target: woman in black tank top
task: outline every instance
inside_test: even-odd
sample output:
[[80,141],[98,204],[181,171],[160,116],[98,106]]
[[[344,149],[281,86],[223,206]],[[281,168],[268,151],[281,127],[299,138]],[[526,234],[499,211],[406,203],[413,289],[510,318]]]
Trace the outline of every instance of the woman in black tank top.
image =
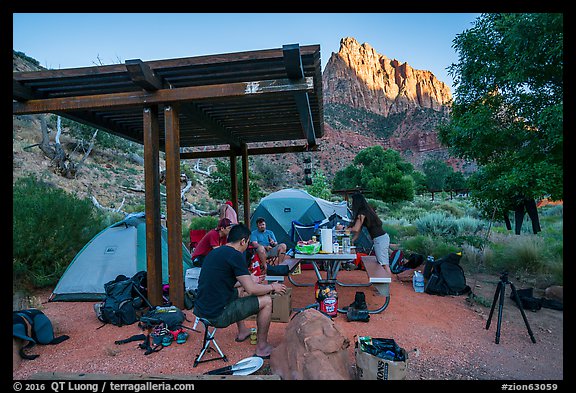
[[352,238],[353,243],[358,238],[363,226],[366,227],[374,243],[374,252],[378,261],[385,269],[389,270],[389,252],[390,240],[389,236],[382,227],[382,222],[372,207],[367,202],[362,193],[356,193],[352,195],[352,212],[353,218],[349,228],[354,234]]

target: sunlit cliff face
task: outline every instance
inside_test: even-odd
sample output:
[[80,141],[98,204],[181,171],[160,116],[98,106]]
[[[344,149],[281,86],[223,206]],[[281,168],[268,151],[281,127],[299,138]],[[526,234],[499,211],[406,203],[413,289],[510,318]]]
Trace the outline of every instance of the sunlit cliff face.
[[367,42],[361,45],[353,38],[348,37],[341,40],[339,53],[332,53],[323,76],[323,86],[325,97],[325,102],[346,104],[357,108],[361,107],[378,114],[386,116],[419,107],[433,109],[438,111],[445,110],[452,99],[452,95],[448,86],[436,78],[429,70],[415,70],[406,63],[400,63],[397,59],[391,60],[384,55],[378,54]]

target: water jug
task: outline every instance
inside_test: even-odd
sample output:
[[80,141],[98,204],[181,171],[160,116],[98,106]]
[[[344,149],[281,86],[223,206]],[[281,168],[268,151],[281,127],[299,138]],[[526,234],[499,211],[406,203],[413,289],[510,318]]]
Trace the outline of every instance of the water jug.
[[423,293],[424,291],[424,279],[423,274],[418,271],[414,271],[413,282],[413,287],[416,293]]
[[346,236],[342,238],[342,252],[347,254],[350,253],[350,238]]

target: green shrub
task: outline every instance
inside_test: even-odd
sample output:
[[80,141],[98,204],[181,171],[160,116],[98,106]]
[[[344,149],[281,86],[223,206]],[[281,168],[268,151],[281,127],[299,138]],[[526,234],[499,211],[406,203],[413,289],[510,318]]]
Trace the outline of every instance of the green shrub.
[[191,222],[188,228],[188,232],[191,230],[203,229],[208,231],[217,227],[219,220],[217,216],[201,216],[199,217],[195,217],[191,219]]
[[444,211],[445,212],[454,217],[455,217],[459,218],[464,216],[464,210],[458,207],[456,203],[447,202],[443,202],[433,207],[433,210],[440,212]]
[[431,213],[415,220],[415,225],[417,226],[419,234],[424,235],[450,237],[457,235],[457,229],[456,220],[444,213]]
[[55,285],[68,265],[85,244],[100,231],[106,227],[109,220],[97,210],[88,199],[80,199],[32,176],[17,179],[13,189],[13,284],[40,288]]

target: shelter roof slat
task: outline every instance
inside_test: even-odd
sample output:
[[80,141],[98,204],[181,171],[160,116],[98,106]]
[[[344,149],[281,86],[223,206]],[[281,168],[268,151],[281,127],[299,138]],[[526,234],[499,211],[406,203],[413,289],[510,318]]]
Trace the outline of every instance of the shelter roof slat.
[[[253,143],[265,141],[281,141],[306,140],[299,114],[307,112],[296,105],[293,86],[302,86],[299,81],[280,82],[288,79],[283,48],[150,61],[130,60],[124,64],[14,73],[13,106],[13,114],[52,112],[143,144],[143,127],[142,112],[144,105],[158,104],[159,135],[164,136],[163,106],[182,101],[184,110],[180,111],[180,146],[227,145],[237,150],[239,143]],[[315,137],[323,137],[323,124],[322,87],[319,44],[299,47],[303,73],[307,80],[308,107],[311,114]],[[253,95],[245,83],[258,81],[268,83],[269,93]]]

